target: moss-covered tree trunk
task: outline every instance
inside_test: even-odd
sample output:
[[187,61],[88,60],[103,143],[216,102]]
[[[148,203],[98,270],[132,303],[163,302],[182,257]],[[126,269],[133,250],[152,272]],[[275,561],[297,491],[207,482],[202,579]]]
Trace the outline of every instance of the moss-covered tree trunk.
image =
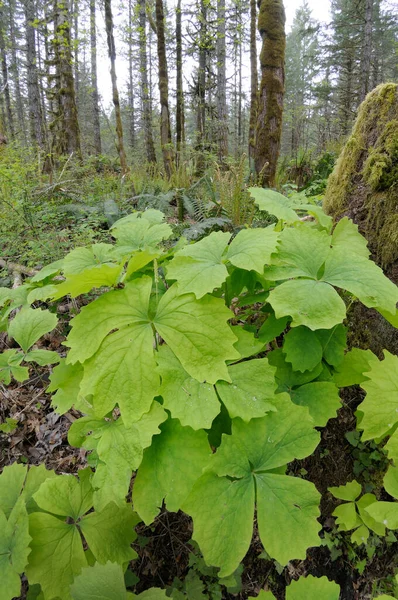
[[169,99],[168,95],[169,83],[166,52],[165,33],[165,24],[163,4],[163,0],[156,0],[156,18],[157,40],[159,89],[161,110],[160,121],[160,131],[161,147],[166,175],[169,179],[174,169],[174,151],[172,141],[170,121]]
[[105,21],[109,56],[111,65],[111,77],[113,102],[115,110],[117,141],[117,147],[120,160],[122,174],[126,174],[128,171],[127,161],[124,147],[123,132],[119,96],[117,84],[116,71],[115,65],[116,59],[116,53],[113,29],[113,18],[111,6],[111,0],[105,0]]
[[274,187],[277,162],[279,156],[281,137],[285,73],[284,66],[286,41],[285,30],[285,12],[282,0],[260,0],[259,9],[258,29],[262,38],[262,48],[260,56],[261,72],[261,79],[258,103],[255,157],[255,166],[261,182],[266,187]]
[[251,87],[250,106],[249,137],[249,156],[250,170],[254,171],[255,149],[255,141],[258,100],[258,78],[257,55],[256,19],[257,17],[256,0],[250,0],[250,71],[251,75],[250,80]]
[[[394,283],[398,284],[398,84],[390,83],[380,85],[369,93],[360,107],[352,133],[343,150],[329,179],[324,202],[324,210],[337,221],[346,216],[352,219],[358,226],[361,233],[367,238],[372,257]],[[383,347],[398,354],[398,333],[373,311],[358,307],[354,307],[357,335],[361,337],[363,343],[379,353]]]

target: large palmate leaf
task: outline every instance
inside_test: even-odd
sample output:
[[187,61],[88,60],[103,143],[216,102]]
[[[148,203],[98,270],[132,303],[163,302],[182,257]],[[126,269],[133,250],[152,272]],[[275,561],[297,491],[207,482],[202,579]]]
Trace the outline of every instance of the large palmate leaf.
[[200,300],[196,300],[193,294],[179,295],[178,285],[174,284],[162,297],[159,303],[157,312],[153,320],[153,324],[160,335],[166,342],[177,357],[189,375],[199,380],[213,384],[220,379],[229,381],[229,376],[225,361],[241,358],[239,352],[234,348],[234,344],[237,340],[227,323],[233,314],[225,305],[222,299],[206,296]]
[[337,386],[332,382],[317,381],[302,385],[290,391],[290,395],[293,402],[298,405],[307,407],[312,418],[315,426],[324,427],[329,419],[334,418],[337,412],[341,407],[341,403]]
[[185,247],[177,252],[174,258],[169,264],[167,268],[167,275],[169,279],[176,280],[179,285],[180,293],[194,293],[197,298],[203,297],[206,293],[211,292],[216,288],[220,287],[227,277],[228,273],[227,269],[222,259],[224,252],[231,237],[231,233],[218,232],[214,232],[197,243]]
[[16,505],[20,496],[22,496],[28,511],[30,512],[37,506],[32,498],[33,494],[39,489],[44,480],[55,477],[55,472],[45,469],[44,465],[28,467],[25,465],[14,463],[12,465],[5,467],[0,475],[0,510],[4,513],[6,518],[8,519],[14,506]]
[[313,428],[313,423],[306,409],[293,405],[286,394],[278,394],[276,404],[277,412],[272,412],[261,418],[253,419],[247,424],[239,419],[233,420],[231,436],[223,436],[222,444],[211,460],[205,474],[195,484],[189,496],[183,504],[183,508],[194,520],[194,538],[199,544],[207,563],[220,567],[220,576],[226,576],[235,570],[249,547],[252,534],[253,518],[256,499],[260,537],[268,554],[283,564],[294,558],[303,558],[308,547],[319,543],[318,533],[320,526],[316,519],[319,514],[318,504],[320,496],[312,483],[274,472],[295,458],[302,458],[312,453],[319,441],[319,435]]
[[329,581],[326,577],[316,578],[310,575],[309,574],[306,578],[301,578],[297,581],[293,581],[286,589],[286,600],[339,600],[340,594],[340,588],[338,584],[332,581]]
[[229,246],[226,258],[236,267],[249,271],[253,270],[260,274],[263,274],[264,266],[271,263],[271,256],[276,250],[279,234],[274,231],[274,226],[262,229],[247,229],[240,231]]
[[[298,277],[303,276],[317,279],[319,271],[326,259],[330,251],[330,236],[325,232],[309,228],[306,224],[301,224],[293,228],[286,228],[280,235],[277,255],[275,261],[277,266],[273,269],[270,269],[268,278],[284,279],[290,277]],[[278,276],[279,265],[283,269],[280,269],[282,276]]]
[[299,217],[291,207],[291,204],[287,198],[281,194],[269,189],[250,187],[248,190],[253,198],[255,203],[259,207],[260,211],[265,211],[272,215],[276,216],[278,219],[286,221],[288,223],[293,223],[299,220]]
[[312,371],[306,371],[302,373],[298,371],[294,371],[291,364],[286,361],[286,358],[281,349],[278,349],[271,352],[267,355],[270,365],[276,367],[275,379],[278,385],[277,392],[289,392],[298,387],[313,381],[319,377],[322,371],[322,365],[320,362]]
[[112,410],[117,402],[121,410],[124,420],[127,425],[139,420],[144,413],[148,412],[159,387],[159,377],[156,371],[156,365],[153,346],[153,331],[147,322],[126,327],[106,337],[97,353],[86,362],[80,391],[83,396],[93,394],[93,408],[96,415],[102,417]]
[[133,501],[135,509],[147,524],[152,522],[160,510],[163,499],[169,511],[178,511],[191,490],[193,485],[202,473],[203,466],[207,464],[210,454],[206,433],[202,431],[195,431],[188,427],[182,427],[177,420],[172,419],[164,423],[161,427],[162,433],[154,437],[151,446],[145,450],[143,460],[136,477],[133,490]]
[[37,309],[33,309],[26,307],[21,310],[11,322],[8,328],[8,334],[15,339],[24,351],[26,353],[33,344],[41,337],[55,328],[58,322],[56,315],[47,310]]
[[359,424],[359,428],[363,430],[362,439],[364,441],[384,436],[398,421],[398,357],[391,354],[388,351],[384,351],[385,357],[383,361],[371,360],[369,371],[365,373],[369,380],[360,383],[367,394],[365,399],[359,406],[359,410],[364,414]]
[[88,292],[94,288],[109,287],[113,287],[118,283],[123,267],[122,265],[116,265],[102,264],[85,270],[77,274],[69,275],[66,280],[55,287],[55,292],[50,296],[54,300],[59,299],[68,294],[73,298]]
[[333,248],[339,248],[345,251],[349,250],[350,254],[354,253],[365,258],[369,258],[370,252],[367,247],[368,243],[366,238],[361,235],[358,230],[358,226],[345,216],[337,224],[333,232],[331,243]]
[[292,326],[306,325],[310,330],[325,329],[330,329],[339,324],[343,321],[346,315],[346,308],[344,302],[333,288],[328,283],[307,279],[298,279],[296,280],[286,281],[274,289],[270,294],[268,300],[275,312],[277,318],[288,316],[292,316]]
[[[144,213],[138,218],[137,213],[116,221],[112,227],[112,235],[117,239],[117,245],[123,253],[130,254],[133,252],[140,250],[156,251],[161,242],[171,237],[172,233],[172,229],[168,224],[160,222],[152,222],[146,217],[150,216]],[[164,215],[161,216],[163,221]]]
[[156,357],[158,365],[158,371],[161,376],[162,382],[159,392],[163,399],[163,406],[170,411],[172,417],[178,419],[183,426],[188,426],[196,430],[210,428],[213,421],[220,411],[220,404],[213,386],[207,383],[202,383],[192,377],[187,373],[169,347],[164,345],[160,347]]
[[267,359],[255,359],[234,365],[228,367],[231,383],[221,381],[216,384],[217,391],[226,407],[231,418],[239,417],[246,421],[250,421],[252,418],[264,416],[267,412],[275,410],[273,402],[277,385],[275,381],[275,368],[270,366]]
[[33,512],[29,518],[29,529],[32,539],[31,546],[32,550],[26,572],[30,583],[40,583],[45,600],[58,597],[62,600],[71,600],[70,587],[74,579],[87,564],[80,531],[82,532],[90,550],[98,562],[105,563],[109,561],[123,563],[137,556],[130,546],[135,537],[134,526],[138,522],[129,505],[121,507],[111,503],[101,512],[88,512],[92,507],[92,491],[88,471],[83,471],[79,480],[70,474],[45,481],[34,495],[34,499],[41,510],[47,512]]
[[346,328],[340,324],[329,330],[323,330],[321,329],[316,331],[316,335],[321,344],[324,358],[328,364],[336,368],[343,362],[345,349],[346,349],[347,341]]
[[116,563],[107,562],[106,564],[102,565],[98,563],[91,567],[87,567],[83,568],[81,574],[76,577],[71,588],[71,596],[73,600],[126,600],[127,595],[122,567]]
[[30,551],[29,544],[31,540],[29,533],[29,521],[24,499],[23,497],[19,497],[8,518],[0,508],[0,600],[12,600],[12,598],[20,596],[21,586],[20,575],[24,570],[27,564]]
[[114,257],[114,246],[110,244],[101,243],[97,244],[93,244],[90,248],[80,247],[74,249],[66,255],[62,262],[62,270],[66,276],[72,275],[76,275],[88,269],[104,264],[111,264],[115,262]]
[[377,357],[369,350],[363,350],[358,348],[354,348],[346,353],[341,363],[337,366],[336,371],[333,376],[335,383],[340,387],[345,387],[357,384],[360,384],[368,379],[367,373],[369,372],[371,360],[378,362]]
[[50,384],[47,389],[47,392],[57,392],[53,395],[51,404],[55,411],[61,414],[66,413],[74,404],[76,408],[83,409],[80,391],[80,386],[83,375],[83,368],[79,362],[73,365],[65,363],[65,359],[61,359],[59,365],[56,366],[50,376]]
[[20,364],[23,360],[23,354],[15,349],[8,349],[0,354],[0,381],[4,382],[6,386],[9,385],[12,377],[17,381],[22,382],[29,378],[29,371],[27,367],[20,366]]
[[323,353],[322,346],[316,334],[306,327],[301,326],[290,330],[284,338],[283,351],[286,356],[286,361],[292,364],[292,368],[302,372],[312,370],[321,362]]
[[[103,341],[103,345],[97,357],[93,358],[93,366],[99,359],[102,351],[110,358],[112,341],[103,340],[113,329],[120,329],[119,333],[113,333],[110,338],[117,336],[120,341],[120,351],[125,357],[126,368],[129,361],[126,354],[136,352],[137,344],[129,341],[135,339],[141,344],[141,369],[138,362],[137,373],[132,374],[136,386],[142,385],[147,387],[147,377],[154,381],[154,374],[143,364],[143,360],[152,360],[153,350],[153,339],[148,335],[152,331],[152,324],[177,357],[189,375],[199,380],[214,383],[219,379],[228,379],[228,373],[225,361],[240,358],[240,354],[232,345],[237,341],[227,323],[232,314],[221,299],[206,296],[198,301],[193,294],[180,295],[178,285],[174,285],[161,297],[155,316],[151,319],[149,314],[152,280],[148,276],[128,282],[124,289],[107,293],[86,307],[81,312],[72,322],[72,330],[65,344],[71,348],[67,360],[70,364],[78,361],[83,362],[97,351]],[[106,377],[106,385],[115,377],[115,370],[119,367],[115,360],[111,368],[107,367],[107,373],[96,375],[94,365],[91,370],[90,385],[100,392],[97,377]],[[105,403],[112,402],[105,397],[105,392],[101,394]],[[143,404],[150,401],[146,398],[138,401]],[[124,385],[123,394],[125,398],[128,392]],[[137,386],[137,396],[141,393]]]
[[154,402],[149,412],[143,415],[140,420],[129,427],[125,426],[122,418],[115,420],[94,419],[90,417],[84,417],[75,421],[69,429],[68,438],[70,444],[79,447],[84,447],[88,450],[96,450],[99,460],[92,481],[94,492],[93,500],[96,510],[101,510],[111,501],[123,507],[129,488],[132,472],[138,468],[142,460],[143,450],[151,444],[152,436],[160,432],[158,425],[167,419],[167,415],[158,402]]
[[367,307],[376,307],[391,313],[395,312],[398,299],[398,287],[389,280],[377,265],[363,256],[356,254],[350,254],[350,259],[347,261],[347,248],[342,248],[337,247],[331,249],[325,264],[325,271],[322,279],[335,286],[349,291],[361,301]]

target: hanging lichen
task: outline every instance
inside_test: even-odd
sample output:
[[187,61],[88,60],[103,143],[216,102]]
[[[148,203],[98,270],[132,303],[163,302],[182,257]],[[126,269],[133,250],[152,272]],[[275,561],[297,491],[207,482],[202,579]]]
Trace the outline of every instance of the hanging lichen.
[[346,215],[353,219],[367,239],[374,258],[394,281],[398,283],[398,85],[393,83],[381,84],[369,94],[361,105],[351,136],[348,140],[329,179],[324,202],[324,209],[337,220]]

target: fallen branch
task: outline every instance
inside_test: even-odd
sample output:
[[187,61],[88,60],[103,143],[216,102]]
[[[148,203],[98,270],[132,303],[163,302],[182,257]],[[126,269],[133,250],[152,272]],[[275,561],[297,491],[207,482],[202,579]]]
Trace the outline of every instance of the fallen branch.
[[27,276],[31,277],[35,275],[39,272],[38,270],[20,265],[19,264],[7,261],[4,259],[0,258],[0,268],[5,268],[14,273],[23,274]]

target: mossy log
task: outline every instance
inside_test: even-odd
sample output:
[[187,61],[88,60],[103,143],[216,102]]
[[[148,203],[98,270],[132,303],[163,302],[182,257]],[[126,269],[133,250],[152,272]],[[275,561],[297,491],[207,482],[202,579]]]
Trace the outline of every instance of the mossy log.
[[[389,83],[380,85],[368,94],[361,106],[351,134],[344,147],[328,182],[324,202],[324,210],[337,221],[346,216],[352,219],[358,226],[361,233],[367,238],[372,257],[394,283],[398,284],[398,84]],[[351,344],[370,348],[381,356],[382,347],[398,354],[398,333],[376,312],[354,304],[349,317],[352,321],[357,339],[351,339]]]

